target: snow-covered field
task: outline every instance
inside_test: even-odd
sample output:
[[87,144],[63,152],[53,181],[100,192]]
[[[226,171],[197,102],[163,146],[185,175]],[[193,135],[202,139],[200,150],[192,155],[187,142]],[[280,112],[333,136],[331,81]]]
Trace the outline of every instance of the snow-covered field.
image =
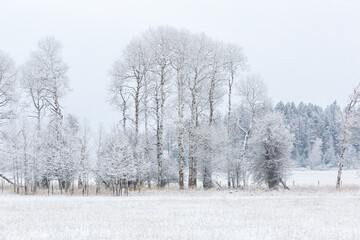
[[[91,196],[87,197],[71,196],[21,196],[8,193],[0,194],[0,240],[25,239],[178,239],[296,239],[302,240],[306,239],[327,240],[335,239],[360,240],[360,188],[356,187],[360,182],[356,171],[345,171],[343,183],[344,187],[341,191],[334,190],[334,180],[332,171],[295,171],[292,176],[297,186],[313,186],[301,189],[294,186],[291,191],[267,191],[259,189],[242,191],[186,190],[181,192],[171,189],[134,192],[128,197]],[[350,189],[344,186],[355,186]],[[321,185],[317,187],[318,179]],[[320,186],[331,186],[324,188]]]
[[360,192],[356,191],[328,192],[264,192],[260,191],[248,192],[208,191],[186,191],[185,193],[167,192],[126,197],[77,197],[55,196],[26,196],[0,195],[0,239],[4,240],[11,239],[275,239],[314,239],[318,240],[343,239],[360,239]]

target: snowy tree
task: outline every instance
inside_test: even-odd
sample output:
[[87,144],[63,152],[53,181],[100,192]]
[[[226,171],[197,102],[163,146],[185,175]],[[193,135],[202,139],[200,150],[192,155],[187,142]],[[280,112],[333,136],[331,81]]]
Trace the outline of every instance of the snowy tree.
[[78,170],[79,174],[78,183],[82,183],[77,186],[81,186],[83,194],[87,193],[88,191],[90,179],[91,166],[90,157],[90,129],[86,122],[85,122],[81,130],[82,132],[80,137],[79,138],[80,151],[79,155],[79,168]]
[[347,147],[347,150],[344,155],[344,167],[348,169],[355,169],[359,166],[360,160],[360,156],[359,154],[354,147],[350,145],[350,146]]
[[105,141],[101,152],[103,161],[100,163],[104,166],[99,167],[104,171],[101,174],[103,179],[107,182],[108,186],[111,186],[118,196],[119,192],[121,192],[123,187],[123,182],[127,185],[129,180],[136,181],[136,168],[134,163],[134,159],[131,145],[126,135],[117,128],[119,127],[113,127],[112,132],[109,136]]
[[283,183],[284,174],[286,169],[290,167],[290,161],[293,137],[284,124],[282,115],[278,113],[268,113],[256,122],[253,134],[250,141],[250,145],[252,146],[252,152],[251,171],[253,179],[257,183],[265,182],[270,189],[276,188],[280,182]]
[[176,30],[170,27],[163,27],[165,26],[154,29],[149,29],[145,34],[145,38],[148,43],[152,53],[153,68],[153,72],[155,76],[154,81],[154,103],[156,127],[156,146],[158,170],[158,179],[157,183],[158,187],[162,187],[162,171],[163,149],[164,120],[165,116],[165,103],[170,91],[170,82],[172,74],[171,67],[171,51],[173,47],[173,37],[176,33]]
[[296,163],[297,166],[302,167],[309,167],[309,158],[313,144],[317,139],[321,139],[323,143],[321,149],[324,156],[323,163],[328,167],[334,166],[334,159],[340,155],[339,146],[339,142],[341,126],[339,120],[341,119],[342,113],[339,107],[335,101],[324,110],[320,107],[310,103],[309,104],[301,103],[296,106],[294,103],[288,103],[284,104],[281,102],[276,105],[276,110],[284,115],[286,124],[290,126],[290,130],[294,135],[294,146],[292,154],[292,158]]
[[[8,182],[12,183],[14,188],[14,192],[19,193],[20,189],[21,183],[22,178],[21,178],[23,166],[22,163],[22,149],[21,138],[22,130],[19,126],[19,124],[17,121],[13,121],[8,124],[6,129],[4,133],[4,137],[2,149],[2,154],[1,158],[5,160],[5,164],[7,172],[11,172],[12,174],[13,181],[7,180]],[[0,175],[5,179],[4,175]]]
[[[209,51],[210,55],[209,62],[209,80],[207,86],[207,92],[208,115],[208,131],[216,130],[212,128],[215,123],[215,113],[216,107],[221,101],[224,94],[223,88],[226,78],[224,70],[223,62],[224,56],[224,45],[220,42],[210,42],[209,45]],[[212,175],[212,167],[214,159],[214,156],[213,156],[218,149],[213,149],[212,137],[209,133],[206,142],[204,145],[207,155],[204,159],[207,159],[207,164],[203,164],[202,174],[203,176],[203,187],[208,188],[212,186],[212,181],[211,183]],[[226,139],[225,137],[220,139]]]
[[189,133],[188,139],[189,151],[188,149],[189,178],[188,183],[189,187],[196,187],[197,183],[197,171],[196,144],[198,136],[197,137],[196,130],[200,126],[199,119],[201,112],[206,104],[206,94],[204,97],[204,92],[205,85],[209,75],[209,64],[208,57],[209,53],[207,47],[208,41],[205,35],[193,36],[192,44],[190,51],[192,54],[189,60],[190,68],[188,77],[186,85],[190,96],[187,102],[189,106],[190,110],[188,135]]
[[341,141],[341,150],[339,164],[337,179],[336,188],[339,189],[341,184],[341,180],[342,170],[344,163],[344,161],[345,153],[348,147],[349,141],[351,139],[351,135],[354,129],[358,127],[359,121],[359,115],[358,111],[356,111],[357,104],[360,99],[360,84],[352,90],[354,91],[352,93],[349,97],[350,99],[348,106],[347,106],[342,120],[343,128],[342,136]]
[[10,105],[16,101],[16,93],[15,95],[16,83],[17,73],[14,61],[6,54],[0,50],[0,122],[4,123],[4,120],[7,120],[12,117],[14,113],[14,108]]
[[[142,182],[143,175],[146,174],[143,170],[139,170],[146,164],[149,163],[149,134],[148,130],[149,126],[149,102],[152,91],[152,76],[154,76],[152,69],[153,63],[149,46],[149,44],[145,41],[143,36],[141,36],[132,40],[126,47],[123,52],[120,59],[113,65],[111,72],[112,82],[110,87],[111,103],[121,109],[123,117],[122,121],[123,132],[127,134],[132,141],[132,146],[135,160],[138,171],[137,178],[138,183]],[[142,142],[142,146],[139,145],[139,132],[141,112],[143,110],[145,121],[145,142]],[[129,125],[134,132],[126,130]],[[127,119],[131,120],[128,125],[127,124]],[[145,147],[145,152],[141,151],[143,147]]]
[[[151,145],[156,146],[157,172],[157,185],[162,186],[163,173],[164,133],[168,118],[176,113],[177,117],[173,118],[177,131],[177,150],[179,182],[180,189],[184,187],[184,170],[186,163],[186,150],[188,155],[189,177],[189,187],[197,186],[198,165],[197,152],[197,142],[200,137],[197,133],[198,128],[205,124],[211,126],[215,123],[216,106],[222,102],[225,92],[225,86],[228,85],[229,109],[231,113],[231,93],[239,73],[245,66],[246,59],[243,54],[241,49],[235,45],[226,45],[221,42],[214,41],[204,34],[193,34],[185,30],[179,30],[165,26],[155,28],[151,28],[130,42],[122,53],[119,60],[113,66],[111,72],[112,81],[110,86],[111,102],[121,109],[123,129],[130,139],[135,139],[133,146],[137,166],[152,162],[149,160]],[[144,133],[145,141],[137,141],[140,132],[139,123],[141,114],[144,116]],[[156,143],[149,142],[154,133],[156,137]],[[150,169],[146,176],[150,187]],[[153,132],[151,132],[152,125],[156,125]],[[130,124],[125,123],[130,119]],[[184,149],[187,144],[189,149]],[[141,148],[146,148],[142,153]],[[167,156],[167,161],[172,158]],[[141,175],[147,174],[142,171]]]
[[134,123],[135,135],[135,139],[137,142],[137,137],[139,130],[139,125],[142,95],[144,86],[148,71],[150,70],[151,65],[148,48],[143,39],[138,38],[133,40],[127,45],[122,54],[120,59],[115,62],[111,70],[110,74],[112,78],[112,82],[110,86],[111,103],[122,109],[123,118],[122,122],[124,127],[126,128],[127,111],[129,107],[130,101],[134,106],[134,117],[131,117]]
[[313,169],[321,165],[322,155],[322,151],[321,149],[323,144],[321,138],[320,140],[319,138],[315,140],[315,142],[312,147],[311,151],[309,155],[309,164],[311,169]]
[[338,157],[335,152],[332,138],[331,137],[328,143],[329,146],[325,152],[323,157],[324,161],[324,164],[329,167],[335,167],[337,165],[337,161]]
[[[248,153],[248,141],[253,129],[254,124],[257,118],[269,108],[269,100],[267,96],[267,89],[265,84],[262,78],[259,74],[249,74],[240,84],[238,88],[239,94],[241,98],[241,106],[243,110],[243,114],[241,117],[247,119],[241,122],[239,116],[238,118],[237,125],[243,136],[243,139],[241,145],[241,153],[240,160],[237,164],[236,168],[236,172],[240,172],[243,177],[244,185],[246,185],[246,176],[247,166],[246,160]],[[244,125],[240,124],[243,122],[247,123]],[[236,175],[238,176],[241,174],[237,173]]]
[[33,172],[34,176],[32,177],[37,181],[34,185],[34,192],[36,192],[36,188],[39,180],[39,162],[42,161],[41,156],[41,141],[42,119],[46,104],[45,98],[46,96],[46,91],[44,78],[41,77],[40,71],[37,67],[36,61],[33,58],[31,62],[30,60],[22,69],[22,73],[21,84],[22,88],[25,93],[26,97],[31,101],[34,111],[30,113],[30,117],[36,119],[36,133],[33,140],[35,146],[33,150],[34,157],[33,158]]
[[4,169],[0,169],[8,173],[12,173],[12,181],[7,178],[0,172],[1,177],[3,178],[14,186],[14,192],[20,193],[20,188],[24,190],[24,195],[30,193],[30,191],[34,191],[33,187],[35,182],[33,178],[33,159],[32,148],[33,148],[31,132],[31,127],[28,123],[27,118],[20,116],[18,118],[13,120],[6,123],[3,130],[3,136],[1,146],[1,157],[4,162],[1,163],[3,168]]
[[148,187],[151,188],[151,159],[150,157],[152,150],[150,142],[150,134],[149,130],[150,106],[149,102],[152,90],[152,83],[153,83],[150,79],[150,77],[144,79],[144,85],[143,102],[144,124],[144,133],[143,144],[142,142],[144,149],[144,162],[146,170],[146,179],[148,183]]
[[336,156],[340,156],[340,144],[339,144],[341,133],[341,128],[342,128],[341,124],[342,112],[339,105],[338,105],[336,101],[330,105],[326,108],[324,112],[326,121],[327,123],[326,127],[328,128],[326,130],[328,137],[329,135],[328,139],[323,140],[324,143],[328,141],[328,147],[330,147],[330,145],[334,148],[334,152]]
[[[15,115],[17,95],[16,96],[17,73],[14,61],[8,55],[1,51],[0,52],[0,124],[9,124],[12,126],[12,122],[8,122],[11,118],[14,122]],[[14,177],[14,182],[13,182],[5,176],[3,175],[3,171],[10,169],[14,169],[14,164],[9,164],[12,163],[17,162],[17,157],[14,155],[19,153],[16,151],[18,145],[17,141],[20,139],[13,135],[15,134],[16,136],[18,128],[14,127],[14,132],[9,131],[9,125],[7,125],[2,133],[3,137],[5,137],[5,142],[7,146],[4,154],[2,166],[0,169],[0,178],[4,179],[9,182],[13,183],[15,189],[15,174]],[[14,136],[12,138],[8,136]]]
[[186,31],[180,31],[177,36],[178,40],[175,44],[172,58],[173,60],[171,64],[175,71],[176,77],[175,84],[177,91],[177,101],[176,105],[177,109],[177,122],[178,140],[177,140],[179,172],[179,185],[180,189],[184,189],[184,169],[185,153],[184,142],[185,126],[184,122],[185,100],[185,93],[186,75],[188,74],[189,66],[189,55],[191,54],[189,46],[190,44],[191,38],[190,34]]
[[247,60],[244,54],[242,49],[235,44],[226,44],[225,48],[224,65],[224,69],[226,74],[227,82],[227,91],[228,99],[227,104],[227,134],[228,138],[227,149],[228,147],[227,154],[227,161],[228,187],[230,188],[231,184],[232,170],[234,166],[234,155],[232,154],[234,146],[232,143],[230,136],[232,115],[232,98],[234,85],[235,85],[240,81],[239,74],[247,68]]
[[[38,49],[32,53],[30,63],[30,67],[32,66],[36,69],[32,69],[36,75],[29,77],[29,81],[34,80],[33,86],[32,87],[37,90],[45,91],[43,98],[42,93],[37,93],[40,101],[44,100],[48,104],[49,108],[55,119],[62,119],[61,106],[59,101],[66,95],[69,90],[69,82],[67,74],[68,70],[68,66],[64,62],[61,55],[62,46],[60,42],[53,37],[46,37],[38,42]],[[43,90],[37,85],[41,84],[45,89]],[[36,82],[41,79],[40,83]]]
[[223,127],[217,125],[207,126],[206,125],[199,128],[197,135],[199,136],[197,144],[197,150],[196,156],[199,160],[199,166],[202,177],[203,186],[205,189],[213,187],[213,181],[212,176],[214,172],[218,172],[224,169],[225,160],[226,142],[227,139],[223,136],[226,136],[226,129]]
[[61,148],[60,149],[60,161],[62,166],[59,170],[58,175],[64,182],[62,186],[60,184],[61,190],[64,188],[66,193],[71,188],[72,192],[74,188],[74,182],[78,177],[80,169],[81,163],[81,150],[82,146],[80,144],[80,124],[77,118],[71,115],[66,116],[62,131],[62,138],[60,144]]

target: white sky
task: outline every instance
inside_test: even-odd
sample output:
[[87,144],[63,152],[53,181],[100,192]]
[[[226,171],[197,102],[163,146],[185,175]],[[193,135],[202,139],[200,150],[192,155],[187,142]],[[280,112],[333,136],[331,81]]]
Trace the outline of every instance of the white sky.
[[257,0],[229,1],[202,0],[162,1],[131,1],[51,0],[36,1],[0,0],[0,49],[8,53],[20,65],[24,63],[32,50],[36,49],[38,40],[49,35],[54,36],[62,42],[64,59],[70,67],[69,75],[72,91],[63,104],[67,111],[90,121],[93,127],[101,121],[108,125],[119,120],[121,113],[114,112],[107,102],[108,71],[112,63],[118,58],[122,48],[134,37],[151,26],[166,25],[188,29],[193,32],[203,32],[215,39],[236,43],[243,47],[248,58],[251,70],[260,73],[264,78],[269,88],[269,94],[275,104],[279,101],[309,102],[325,106],[336,100],[343,106],[353,86],[360,82],[360,1],[342,0],[332,0],[316,1],[312,0],[296,1],[283,0],[279,1]]

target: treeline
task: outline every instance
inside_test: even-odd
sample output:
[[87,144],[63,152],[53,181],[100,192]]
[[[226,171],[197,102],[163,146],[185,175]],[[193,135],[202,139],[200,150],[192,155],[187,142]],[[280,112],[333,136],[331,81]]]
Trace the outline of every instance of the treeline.
[[[110,189],[118,195],[130,185],[135,189],[139,186],[162,187],[169,183],[178,183],[180,188],[202,186],[206,188],[221,185],[216,179],[226,179],[227,187],[245,187],[250,179],[259,184],[265,183],[271,188],[277,187],[283,180],[287,168],[294,166],[330,167],[336,164],[336,157],[339,152],[338,138],[340,130],[338,118],[341,111],[335,103],[324,111],[313,105],[279,104],[273,109],[263,80],[259,74],[250,73],[246,57],[239,46],[214,40],[203,34],[196,34],[168,27],[158,27],[147,31],[136,37],[124,48],[119,58],[110,68],[109,101],[121,115],[108,132],[102,127],[92,133],[85,122],[81,124],[76,116],[64,113],[61,102],[69,90],[68,67],[61,57],[61,44],[53,38],[43,38],[24,65],[17,67],[8,55],[0,53],[1,118],[3,122],[1,142],[0,177],[14,184],[14,191],[36,192],[39,187],[53,192],[54,185],[60,192],[73,192],[76,187],[87,193],[90,185],[96,185],[96,192],[100,193],[104,189]],[[321,159],[317,164],[316,159],[321,149]],[[297,164],[290,161],[291,156]]]
[[[301,103],[297,105],[293,103],[286,103],[280,102],[275,107],[276,110],[284,115],[285,122],[289,127],[290,131],[294,136],[294,146],[291,157],[293,159],[295,167],[305,167],[323,169],[338,167],[340,157],[341,139],[343,131],[342,126],[343,112],[336,101],[324,109],[311,103],[309,104]],[[357,168],[359,165],[359,146],[360,132],[355,128],[351,135],[344,160],[344,166],[347,168]]]

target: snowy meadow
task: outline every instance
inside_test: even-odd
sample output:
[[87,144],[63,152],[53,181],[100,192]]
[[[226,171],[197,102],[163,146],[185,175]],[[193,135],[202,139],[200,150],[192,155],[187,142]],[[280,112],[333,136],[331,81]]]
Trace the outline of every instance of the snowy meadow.
[[52,196],[20,196],[6,195],[0,197],[0,239],[6,240],[19,239],[270,239],[305,239],[328,240],[334,239],[355,240],[360,238],[360,191],[334,192],[256,192],[200,191],[187,191],[183,193],[173,192],[160,194],[150,193],[122,198],[106,197],[74,197]]
[[[8,240],[17,239],[128,239],[275,239],[304,239],[329,240],[334,239],[355,240],[360,238],[360,178],[356,170],[343,171],[343,185],[341,191],[335,190],[335,183],[336,171],[302,171],[296,170],[288,179],[291,190],[268,191],[264,188],[251,186],[246,190],[206,190],[200,189],[180,191],[172,187],[166,187],[161,190],[154,190],[131,191],[127,197],[97,196],[92,194],[88,197],[63,195],[42,195],[30,196],[15,195],[9,190],[0,194],[0,239]],[[295,181],[296,186],[290,186]]]

